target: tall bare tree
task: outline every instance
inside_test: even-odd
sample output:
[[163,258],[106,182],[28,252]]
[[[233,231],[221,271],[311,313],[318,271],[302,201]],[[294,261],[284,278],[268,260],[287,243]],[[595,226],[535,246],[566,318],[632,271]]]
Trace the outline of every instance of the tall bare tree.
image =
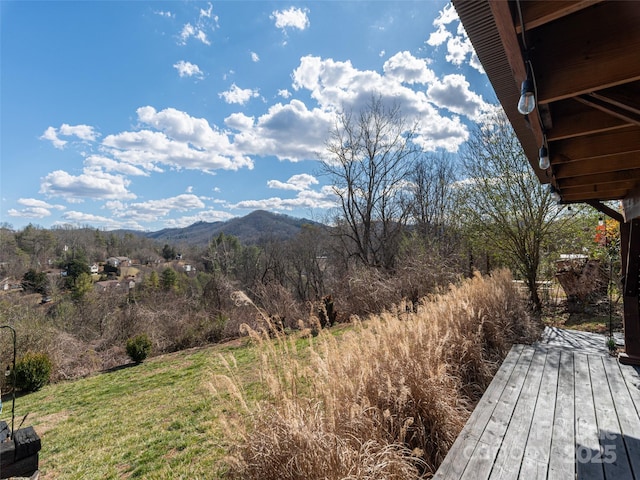
[[528,289],[531,303],[537,311],[542,307],[537,284],[544,244],[562,225],[561,209],[556,205],[546,185],[541,185],[530,165],[512,128],[503,114],[496,114],[483,124],[478,126],[466,144],[461,156],[467,179],[460,183],[465,201],[461,211],[474,234],[478,235],[485,246],[500,254],[504,259],[523,279]]
[[411,221],[415,226],[417,232],[426,244],[436,248],[439,252],[446,255],[455,247],[453,239],[456,215],[455,210],[458,197],[456,187],[457,173],[455,164],[451,156],[445,152],[423,155],[415,162],[410,175],[410,197],[408,198],[410,211]]
[[358,258],[367,266],[393,268],[399,240],[408,212],[405,203],[401,199],[406,187],[406,181],[416,149],[411,140],[415,131],[415,125],[407,125],[398,105],[387,107],[380,97],[375,97],[360,111],[343,112],[339,117],[327,143],[327,155],[322,163],[323,171],[333,180],[333,189],[339,200],[340,212],[338,223],[340,236],[350,256]]

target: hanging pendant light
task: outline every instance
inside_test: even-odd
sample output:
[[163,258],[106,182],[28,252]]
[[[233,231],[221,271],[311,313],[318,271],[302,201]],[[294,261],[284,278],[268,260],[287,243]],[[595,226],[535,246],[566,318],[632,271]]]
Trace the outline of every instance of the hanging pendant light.
[[550,166],[550,160],[547,147],[544,145],[540,148],[539,153],[539,165],[540,169],[545,170],[546,170],[551,167]]
[[532,80],[529,71],[527,77],[522,83],[521,90],[521,95],[518,104],[518,110],[521,114],[526,115],[530,114],[535,108],[536,101],[534,91],[533,81]]

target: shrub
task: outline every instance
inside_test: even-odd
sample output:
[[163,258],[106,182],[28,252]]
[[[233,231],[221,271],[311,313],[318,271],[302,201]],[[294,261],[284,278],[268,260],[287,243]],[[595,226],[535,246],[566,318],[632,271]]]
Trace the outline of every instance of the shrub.
[[141,363],[149,354],[152,346],[151,341],[146,334],[140,334],[136,336],[129,339],[126,344],[126,351],[130,358],[136,363]]
[[14,385],[17,389],[28,392],[34,392],[40,389],[48,383],[52,369],[52,363],[47,353],[27,352],[20,360],[16,362],[15,371]]
[[322,328],[332,327],[337,321],[337,313],[332,296],[328,295],[322,298],[320,305],[318,309],[318,315],[320,324]]

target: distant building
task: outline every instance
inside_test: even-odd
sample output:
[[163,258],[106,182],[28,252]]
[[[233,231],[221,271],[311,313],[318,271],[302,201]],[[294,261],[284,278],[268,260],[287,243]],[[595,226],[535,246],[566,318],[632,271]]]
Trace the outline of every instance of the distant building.
[[106,260],[106,264],[112,267],[118,267],[129,266],[131,265],[131,261],[128,257],[120,256],[118,257],[110,257]]

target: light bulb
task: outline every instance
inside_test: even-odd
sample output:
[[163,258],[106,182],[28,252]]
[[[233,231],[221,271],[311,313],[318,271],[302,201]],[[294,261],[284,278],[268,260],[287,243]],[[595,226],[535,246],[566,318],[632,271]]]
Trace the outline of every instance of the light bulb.
[[536,99],[535,98],[533,87],[531,80],[528,78],[522,82],[521,95],[518,104],[518,110],[521,114],[526,115],[530,114],[535,108]]
[[550,160],[548,152],[548,150],[544,145],[540,148],[539,155],[539,163],[540,169],[545,170],[546,170],[551,167],[550,166]]

